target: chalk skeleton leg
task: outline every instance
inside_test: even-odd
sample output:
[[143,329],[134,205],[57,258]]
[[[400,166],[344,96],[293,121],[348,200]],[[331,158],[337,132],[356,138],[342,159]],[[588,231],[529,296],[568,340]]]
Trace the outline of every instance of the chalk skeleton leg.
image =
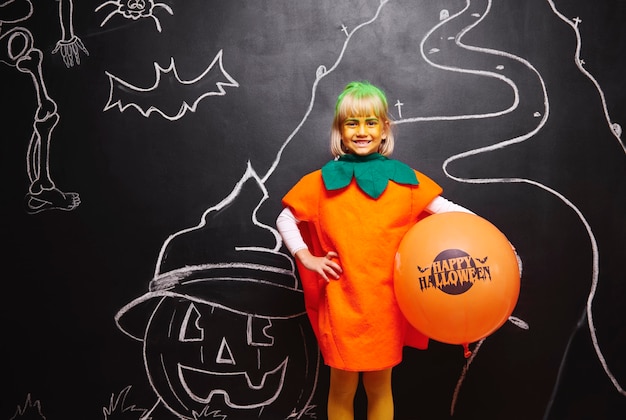
[[38,49],[33,47],[33,37],[28,29],[17,27],[0,36],[1,55],[0,60],[31,76],[35,90],[37,101],[37,107],[34,118],[33,133],[29,142],[27,156],[27,170],[30,182],[29,190],[26,196],[26,204],[28,213],[35,213],[45,210],[51,209],[72,210],[80,204],[79,194],[75,193],[69,193],[63,192],[57,188],[51,178],[49,167],[49,152],[52,133],[60,118],[57,112],[57,105],[48,94],[42,75],[42,67],[43,53]]

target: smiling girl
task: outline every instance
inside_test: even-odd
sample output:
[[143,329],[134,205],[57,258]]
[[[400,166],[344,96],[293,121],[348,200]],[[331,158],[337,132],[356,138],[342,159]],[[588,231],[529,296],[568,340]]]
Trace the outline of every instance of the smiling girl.
[[277,226],[286,247],[295,257],[304,290],[306,308],[325,362],[330,368],[330,386],[328,400],[328,420],[354,419],[354,399],[361,373],[367,397],[369,420],[392,420],[394,412],[391,379],[392,368],[401,362],[403,345],[426,348],[428,339],[408,325],[397,304],[393,284],[393,267],[396,250],[405,233],[421,218],[433,213],[452,211],[472,212],[441,197],[442,189],[432,180],[401,162],[388,158],[394,147],[394,137],[385,94],[377,87],[367,82],[350,82],[338,97],[331,132],[331,151],[335,158],[318,170],[303,177],[283,198],[284,209],[277,218]]

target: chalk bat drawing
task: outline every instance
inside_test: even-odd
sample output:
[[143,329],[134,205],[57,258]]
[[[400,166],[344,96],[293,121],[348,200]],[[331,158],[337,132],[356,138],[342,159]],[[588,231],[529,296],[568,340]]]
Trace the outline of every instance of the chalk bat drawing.
[[164,3],[156,2],[152,0],[119,0],[115,1],[111,0],[103,3],[96,7],[95,12],[109,8],[113,5],[113,9],[104,19],[99,26],[102,27],[115,15],[120,15],[127,19],[136,20],[146,18],[152,18],[159,33],[163,31],[159,20],[154,14],[155,8],[161,8],[171,15],[173,15],[173,11],[170,6]]
[[131,107],[140,112],[144,117],[148,117],[154,112],[171,121],[177,120],[183,117],[188,111],[195,112],[199,103],[204,99],[211,96],[222,96],[226,94],[225,87],[239,87],[239,83],[224,70],[222,59],[223,51],[220,50],[205,71],[196,78],[189,80],[184,80],[179,77],[173,57],[166,69],[155,63],[155,82],[151,87],[143,88],[135,86],[105,71],[110,83],[109,97],[104,109],[106,111],[116,107],[122,112]]
[[[15,26],[5,31],[6,24],[15,24],[28,20],[32,15],[34,9],[30,0],[17,0],[0,3],[0,61],[30,76],[34,85],[37,104],[33,124],[33,132],[28,145],[26,162],[30,184],[26,198],[26,211],[32,214],[47,210],[55,209],[68,211],[76,208],[81,203],[78,193],[61,191],[54,183],[51,176],[49,155],[53,131],[60,119],[55,101],[49,96],[44,80],[42,68],[43,52],[36,48],[34,38],[29,29],[21,26]],[[66,66],[71,67],[80,64],[80,53],[88,54],[81,40],[73,33],[73,2],[66,0],[60,0],[59,5],[59,16],[61,28],[61,38],[56,44],[53,54],[60,53]]]

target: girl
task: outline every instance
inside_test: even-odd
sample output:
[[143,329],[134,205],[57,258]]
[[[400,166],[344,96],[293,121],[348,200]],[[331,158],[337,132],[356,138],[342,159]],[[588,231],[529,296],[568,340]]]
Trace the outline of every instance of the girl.
[[303,285],[307,312],[326,364],[330,366],[330,386],[328,400],[328,420],[354,419],[354,399],[361,371],[368,402],[368,420],[392,420],[394,411],[391,384],[391,368],[401,362],[403,345],[425,348],[428,339],[410,327],[401,313],[395,298],[393,284],[393,267],[396,250],[405,233],[425,212],[470,211],[441,197],[442,189],[432,180],[402,163],[388,158],[394,147],[394,137],[386,97],[380,89],[367,82],[350,82],[338,97],[331,132],[331,151],[335,158],[318,170],[303,177],[283,198],[284,209],[277,218],[277,227],[287,248],[295,258]]

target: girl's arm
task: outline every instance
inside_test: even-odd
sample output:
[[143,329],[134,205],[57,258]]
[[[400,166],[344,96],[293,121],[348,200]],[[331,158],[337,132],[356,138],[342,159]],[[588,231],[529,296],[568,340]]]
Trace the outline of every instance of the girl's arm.
[[298,251],[302,249],[307,249],[308,247],[304,241],[297,225],[299,221],[293,214],[289,208],[284,208],[282,212],[279,215],[276,221],[276,225],[286,247],[291,254],[295,256]]
[[337,279],[342,271],[340,266],[331,259],[339,257],[335,252],[331,251],[327,253],[324,257],[317,257],[312,255],[304,241],[297,225],[299,221],[288,208],[284,208],[276,220],[276,225],[286,247],[292,255],[298,259],[303,266],[309,270],[316,272],[328,282],[330,276]]
[[449,212],[463,212],[472,214],[476,214],[468,209],[452,202],[453,201],[448,200],[441,196],[438,196],[432,200],[430,204],[426,207],[426,211],[432,214],[442,213]]
[[[432,200],[425,210],[432,214],[450,212],[454,211],[467,213],[474,214],[471,210],[465,208],[446,199],[441,196],[437,196],[436,198]],[[514,246],[509,242],[515,254],[518,264],[519,271],[521,277],[522,270],[523,268],[521,259],[518,254]]]

